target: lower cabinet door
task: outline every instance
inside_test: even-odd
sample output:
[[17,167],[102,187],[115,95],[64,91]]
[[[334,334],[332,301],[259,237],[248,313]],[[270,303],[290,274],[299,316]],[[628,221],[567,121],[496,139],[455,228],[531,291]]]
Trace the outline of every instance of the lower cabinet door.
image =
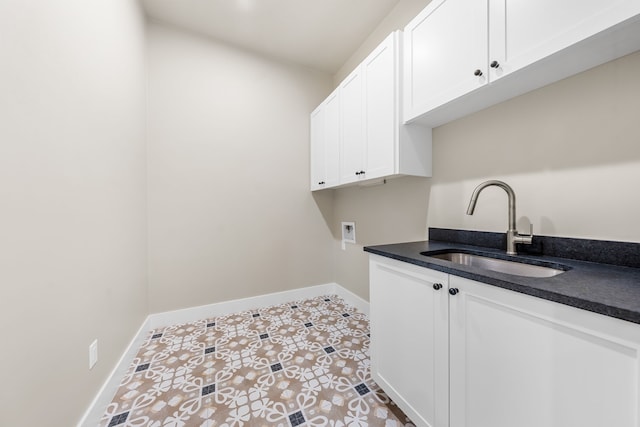
[[459,292],[450,298],[450,427],[640,427],[639,408],[640,337],[638,325],[450,275],[450,288]]
[[418,427],[433,427],[448,426],[448,326],[447,275],[390,259],[371,255],[370,264],[371,369],[373,378]]

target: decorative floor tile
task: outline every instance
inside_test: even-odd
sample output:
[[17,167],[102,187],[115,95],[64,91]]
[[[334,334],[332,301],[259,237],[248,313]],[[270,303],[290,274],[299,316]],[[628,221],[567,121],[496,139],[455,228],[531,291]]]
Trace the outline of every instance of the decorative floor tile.
[[406,416],[372,380],[369,368],[369,322],[365,316],[336,296],[330,295],[172,326],[150,332],[124,378],[113,400],[108,406],[100,422],[100,427],[147,427],[280,426],[285,427],[340,426],[414,426]]

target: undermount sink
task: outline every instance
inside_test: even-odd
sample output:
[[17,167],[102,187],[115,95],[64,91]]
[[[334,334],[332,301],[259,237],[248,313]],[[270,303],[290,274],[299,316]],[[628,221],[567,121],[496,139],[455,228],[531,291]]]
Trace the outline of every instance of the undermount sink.
[[449,251],[445,252],[424,252],[422,255],[452,262],[456,264],[475,267],[502,273],[526,277],[541,278],[549,278],[563,273],[566,271],[562,266],[554,264],[542,265],[536,265],[517,261],[495,258],[471,253],[456,251]]

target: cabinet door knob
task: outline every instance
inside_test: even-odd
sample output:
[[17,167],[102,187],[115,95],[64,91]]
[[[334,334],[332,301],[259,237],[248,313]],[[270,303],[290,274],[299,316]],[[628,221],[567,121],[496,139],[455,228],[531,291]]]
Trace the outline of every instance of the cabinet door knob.
[[453,296],[454,296],[460,291],[456,288],[450,288],[449,290],[449,294]]
[[495,60],[490,63],[490,67],[496,69],[500,67],[500,64],[496,61]]
[[360,172],[356,171],[355,174],[356,175],[360,175]]
[[483,74],[481,70],[480,69],[476,69],[474,72],[474,75],[479,77],[480,76],[484,75]]
[[317,185],[322,185],[326,182],[323,181],[321,181],[317,183],[319,184]]
[[434,283],[436,284],[433,284],[433,289],[437,291],[438,290],[439,290],[443,287],[442,284],[438,283]]
[[360,171],[361,176],[363,174],[365,174],[365,171]]

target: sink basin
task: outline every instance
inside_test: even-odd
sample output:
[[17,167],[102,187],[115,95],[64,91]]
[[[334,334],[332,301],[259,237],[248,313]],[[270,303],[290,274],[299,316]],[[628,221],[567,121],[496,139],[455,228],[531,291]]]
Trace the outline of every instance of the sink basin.
[[470,253],[455,251],[449,251],[447,252],[432,253],[428,252],[422,253],[423,255],[452,262],[457,264],[475,267],[502,273],[526,277],[541,278],[549,278],[566,272],[561,266],[553,264],[543,265],[537,265],[516,261],[496,258]]

